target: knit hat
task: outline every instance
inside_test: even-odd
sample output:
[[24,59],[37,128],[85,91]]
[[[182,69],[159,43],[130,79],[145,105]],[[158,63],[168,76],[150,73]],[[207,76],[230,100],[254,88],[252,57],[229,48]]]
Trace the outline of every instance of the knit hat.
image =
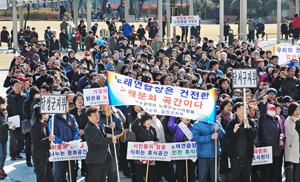
[[277,94],[277,90],[273,88],[269,88],[266,93],[268,94],[271,93],[275,93],[276,96]]

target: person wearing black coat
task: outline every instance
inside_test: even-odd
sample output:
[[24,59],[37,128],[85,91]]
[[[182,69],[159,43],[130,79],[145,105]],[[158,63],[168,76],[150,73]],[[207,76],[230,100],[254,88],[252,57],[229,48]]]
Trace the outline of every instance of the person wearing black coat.
[[52,150],[55,146],[50,144],[50,141],[54,141],[54,135],[50,134],[49,136],[49,129],[47,123],[44,121],[49,118],[49,114],[41,114],[40,111],[40,106],[38,106],[34,108],[35,117],[37,118],[35,122],[32,124],[30,132],[31,134],[31,139],[33,146],[33,153],[32,155],[36,170],[36,178],[37,182],[53,182],[54,178],[50,164],[48,158],[50,155],[49,156],[49,152],[50,146]]
[[194,36],[196,38],[196,42],[199,43],[200,43],[200,29],[201,29],[200,25],[198,26],[192,26],[191,29],[191,36]]
[[139,40],[141,40],[142,38],[146,38],[145,37],[146,32],[142,25],[139,25],[139,30],[138,28],[137,33]]
[[65,31],[62,27],[61,32],[59,35],[59,40],[62,48],[67,49],[68,47],[68,38],[69,40],[68,33],[67,35]]
[[10,35],[9,32],[8,32],[6,27],[4,26],[3,25],[3,30],[1,32],[1,42],[7,42],[8,43],[8,47],[11,48],[12,37],[11,39]]
[[[24,117],[23,112],[23,105],[25,101],[27,98],[25,94],[21,93],[20,88],[21,90],[21,84],[19,80],[16,79],[12,80],[11,85],[13,90],[7,97],[7,107],[8,117],[10,117],[18,115],[20,116],[20,121],[23,121]],[[24,144],[24,136],[22,132],[22,128],[20,127],[13,130],[9,130],[10,138],[10,152],[11,160],[16,160],[16,158],[22,159],[23,158],[20,154],[23,148]]]
[[229,30],[231,27],[230,28],[229,23],[230,22],[226,21],[225,20],[224,29],[225,43],[227,40],[227,38],[229,34]]
[[[7,106],[7,102],[5,97],[0,96],[0,151],[1,149],[0,156],[0,179],[3,180],[7,175],[3,169],[5,162],[7,154],[7,148],[8,134],[9,124],[10,126],[12,122],[7,122],[6,114],[5,110]],[[14,130],[15,128],[16,127],[11,128]]]
[[49,51],[49,57],[55,56],[54,55],[55,51],[59,51],[60,49],[59,41],[57,40],[55,36],[54,37],[53,35],[52,40],[50,44]]
[[[86,109],[83,105],[84,98],[82,94],[81,93],[78,93],[74,96],[73,101],[74,105],[75,103],[75,107],[68,112],[73,115],[75,118],[78,124],[79,128],[79,133],[80,131],[82,141],[85,141],[84,129],[86,126],[88,122],[88,117],[85,115]],[[86,175],[86,167],[85,160],[81,160],[81,175],[84,176]],[[75,166],[78,166],[78,162],[77,160],[77,165]]]
[[[147,114],[143,114],[141,117],[141,113],[138,113],[137,117],[138,117],[132,127],[132,131],[135,133],[136,137],[136,141],[138,142],[153,141],[155,146],[156,145],[158,140],[156,130],[151,125],[152,120],[152,116],[151,116]],[[134,162],[136,163],[137,181],[139,182],[143,181],[143,179],[146,173],[146,166],[148,165],[141,163],[139,160]],[[150,162],[149,166],[148,179],[149,182],[154,182],[154,178],[155,174],[154,175],[155,160],[154,162]]]
[[285,19],[284,19],[281,25],[281,33],[285,35],[285,38],[287,41],[290,34],[290,31],[288,29],[288,21]]
[[232,181],[237,182],[250,182],[252,160],[254,153],[253,154],[254,148],[254,139],[256,138],[257,134],[256,126],[253,120],[249,118],[244,119],[244,108],[242,102],[237,102],[233,107],[232,111],[236,114],[236,118],[228,122],[226,129],[226,137],[228,141],[228,148],[230,151],[228,154],[230,161],[231,165]]

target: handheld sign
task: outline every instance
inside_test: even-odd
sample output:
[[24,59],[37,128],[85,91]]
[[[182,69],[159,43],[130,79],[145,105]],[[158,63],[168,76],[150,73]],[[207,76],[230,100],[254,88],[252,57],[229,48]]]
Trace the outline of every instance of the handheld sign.
[[[247,117],[246,112],[246,101],[247,103],[246,96],[246,88],[256,88],[257,86],[257,74],[256,69],[233,69],[233,88],[243,88],[243,93],[244,111],[244,119],[248,118]],[[243,126],[246,128],[246,125]]]
[[42,94],[40,98],[41,102],[41,114],[66,114],[67,112],[67,104],[66,95],[50,94]]
[[83,89],[84,101],[84,106],[98,105],[109,104],[108,96],[108,92],[107,87],[103,88],[99,88]]
[[199,17],[198,15],[196,16],[172,16],[172,25],[173,27],[178,26],[199,26]]

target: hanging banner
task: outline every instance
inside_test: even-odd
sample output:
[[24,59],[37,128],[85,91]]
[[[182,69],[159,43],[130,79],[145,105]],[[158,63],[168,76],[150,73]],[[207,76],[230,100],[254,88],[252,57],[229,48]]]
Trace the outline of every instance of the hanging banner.
[[107,87],[103,88],[97,88],[87,89],[83,89],[84,101],[84,106],[98,105],[109,104],[108,96],[108,92]]
[[199,26],[199,17],[198,15],[196,16],[172,16],[172,25],[173,27],[178,26]]
[[109,103],[111,106],[126,105],[138,105],[143,108],[145,112],[152,114],[173,116],[187,118],[195,120],[202,120],[208,122],[214,122],[216,114],[216,89],[212,89],[208,91],[193,89],[185,89],[187,88],[151,84],[142,82],[120,74],[111,72],[107,72],[107,81],[109,96]]
[[67,112],[67,106],[66,95],[60,94],[42,94],[40,98],[41,104],[41,113],[44,114],[66,114]]
[[155,145],[154,144],[153,142],[128,142],[127,155],[127,159],[132,160],[145,160],[164,161],[171,161],[171,145],[165,144],[160,143]]
[[59,144],[55,144],[55,146],[53,150],[50,150],[50,155],[49,160],[50,162],[59,161],[77,160],[84,159],[86,158],[87,150],[88,152],[88,147],[86,142],[80,142],[80,145],[76,147],[77,146],[73,146],[73,148],[71,145],[66,148]]
[[279,65],[289,64],[292,59],[294,59],[299,60],[300,54],[300,47],[298,46],[273,46],[273,55],[277,55],[279,57],[278,62]]

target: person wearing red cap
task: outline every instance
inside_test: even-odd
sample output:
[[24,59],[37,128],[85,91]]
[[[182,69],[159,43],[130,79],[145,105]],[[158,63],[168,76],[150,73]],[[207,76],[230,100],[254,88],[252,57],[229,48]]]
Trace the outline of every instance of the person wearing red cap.
[[23,93],[27,96],[27,100],[29,98],[29,94],[30,88],[28,84],[29,84],[28,80],[29,80],[28,78],[24,78],[23,76],[19,77],[18,78],[18,79],[21,83],[21,91],[20,89],[21,93]]
[[282,161],[280,153],[281,146],[285,145],[284,144],[283,139],[283,133],[281,129],[280,123],[277,117],[275,117],[277,108],[272,104],[268,104],[268,100],[269,96],[265,95],[263,99],[263,102],[261,106],[260,113],[259,122],[258,120],[260,130],[261,142],[260,140],[261,147],[263,147],[272,146],[273,162],[272,164],[268,164],[263,166],[261,173],[261,177],[262,181],[271,182],[278,182],[282,180],[281,173],[282,175],[281,169]]

